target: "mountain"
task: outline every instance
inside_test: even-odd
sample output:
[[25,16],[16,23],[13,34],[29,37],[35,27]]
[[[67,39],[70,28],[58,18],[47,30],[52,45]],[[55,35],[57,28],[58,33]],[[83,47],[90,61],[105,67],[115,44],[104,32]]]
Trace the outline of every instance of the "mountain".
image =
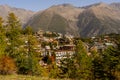
[[25,23],[25,26],[30,26],[35,30],[33,31],[37,31],[40,29],[47,31],[52,31],[61,33],[66,34],[70,34],[75,36],[88,37],[104,34],[115,33],[120,33],[120,3],[113,3],[109,4],[101,3],[96,3],[98,4],[93,4],[88,6],[82,7],[76,7],[70,4],[68,4],[54,5],[47,9],[42,11],[36,12],[35,12],[28,10],[12,7],[11,7],[7,5],[0,5],[0,16],[4,19],[6,20],[9,13],[12,12],[16,14],[21,21],[24,26]]
[[120,33],[120,10],[115,9],[109,5],[102,3],[98,3],[100,4],[95,5],[97,4],[91,6],[85,9],[83,13],[79,15],[79,20],[77,24],[78,24],[80,34],[82,37],[86,37],[99,35],[104,34],[115,33],[119,34],[117,33]]
[[41,13],[38,18],[38,14],[37,17],[35,17],[31,20],[29,25],[31,25],[36,32],[38,29],[39,28],[40,29],[54,31],[62,33],[64,33],[65,30],[68,25],[66,20],[64,20],[66,19],[61,16],[55,13],[51,13],[47,14],[49,13],[45,11],[46,12]]
[[77,19],[79,15],[83,10],[84,9],[80,9],[75,7],[70,4],[63,4],[61,5],[55,5],[41,12],[36,13],[29,21],[26,25],[29,25],[36,31],[40,29],[48,31],[46,30],[48,30],[57,32],[66,34],[67,33],[74,35],[77,35],[75,36],[79,35],[78,30],[77,24],[75,23],[79,20]]
[[28,10],[18,8],[7,6],[9,5],[0,5],[0,15],[3,19],[7,20],[7,18],[8,14],[12,12],[15,13],[15,14],[20,20],[22,24],[25,24],[29,19],[35,12]]
[[30,26],[36,31],[38,31],[40,29],[47,31],[53,31],[62,33],[66,34],[66,33],[74,35],[74,36],[89,37],[95,36],[103,34],[116,33],[120,34],[120,15],[119,4],[115,3],[109,4],[102,3],[99,3],[95,4],[83,7],[76,7],[70,4],[67,4],[55,5],[41,12],[39,12],[34,15],[30,19],[27,23],[26,26]]

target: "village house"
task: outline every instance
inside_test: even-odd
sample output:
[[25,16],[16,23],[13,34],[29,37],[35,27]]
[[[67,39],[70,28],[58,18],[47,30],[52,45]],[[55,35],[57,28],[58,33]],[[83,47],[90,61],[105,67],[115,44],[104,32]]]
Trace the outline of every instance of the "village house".
[[56,56],[56,64],[59,65],[61,60],[65,59],[66,58],[70,58],[74,55],[72,54],[75,54],[75,45],[72,45],[68,44],[70,45],[65,45],[61,47],[57,50],[54,51]]
[[66,58],[71,58],[73,55],[74,53],[75,55],[75,51],[71,50],[57,50],[55,51],[56,57],[56,64],[59,65],[61,60],[65,59]]

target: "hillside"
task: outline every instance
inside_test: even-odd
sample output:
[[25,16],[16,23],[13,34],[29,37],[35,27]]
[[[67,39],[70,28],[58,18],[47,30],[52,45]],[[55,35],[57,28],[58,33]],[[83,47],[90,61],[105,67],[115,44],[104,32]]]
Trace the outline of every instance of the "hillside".
[[103,3],[100,3],[94,6],[95,5],[93,5],[89,7],[81,14],[80,13],[78,24],[79,29],[80,33],[81,36],[84,37],[94,36],[103,34],[116,33],[120,33],[120,11],[115,9],[108,5]]
[[63,33],[68,33],[73,35],[77,35],[75,36],[79,35],[78,30],[77,24],[75,23],[77,23],[79,14],[85,9],[80,9],[73,6],[69,4],[63,4],[61,5],[55,5],[41,12],[36,13],[28,22],[26,25],[29,25],[36,31],[40,29],[53,31]]
[[55,5],[39,13],[39,12],[32,16],[32,17],[28,22],[26,25],[28,25],[32,27],[35,31],[38,31],[40,29],[53,31],[58,32],[71,34],[75,36],[88,37],[104,34],[115,33],[120,33],[120,13],[119,6],[120,4],[118,3],[107,4],[103,3],[99,3],[95,4],[83,7],[79,7],[79,8],[74,6],[70,4],[67,4]]
[[23,24],[25,24],[29,19],[35,12],[32,11],[19,8],[12,7],[7,5],[0,5],[0,16],[4,19],[6,20],[9,13],[13,12],[13,14],[14,12],[17,17],[18,15],[18,17],[22,23]]
[[[42,14],[38,16],[40,17],[36,17],[32,18],[35,19],[29,22],[32,23],[28,25],[35,26],[37,26],[32,28],[36,31],[39,29],[37,28],[44,30],[48,31],[48,30],[52,31],[56,31],[62,33],[64,33],[68,25],[66,20],[64,20],[66,19],[61,16],[55,13],[48,14],[47,12],[42,12],[44,13],[40,13]],[[38,23],[40,24],[37,24]]]

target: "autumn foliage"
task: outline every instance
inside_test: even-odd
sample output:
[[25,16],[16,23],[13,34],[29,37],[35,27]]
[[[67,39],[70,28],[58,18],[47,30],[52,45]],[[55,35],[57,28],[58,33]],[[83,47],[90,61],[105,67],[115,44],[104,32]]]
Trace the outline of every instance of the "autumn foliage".
[[11,74],[15,73],[16,69],[15,63],[13,59],[8,56],[1,56],[0,59],[0,74],[4,75],[7,74]]

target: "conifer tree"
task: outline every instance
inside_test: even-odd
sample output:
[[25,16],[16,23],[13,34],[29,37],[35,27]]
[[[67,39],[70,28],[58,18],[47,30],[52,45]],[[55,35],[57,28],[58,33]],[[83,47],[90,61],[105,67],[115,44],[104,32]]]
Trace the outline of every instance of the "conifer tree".
[[103,57],[103,61],[104,69],[105,73],[103,74],[106,74],[106,78],[109,79],[116,80],[117,78],[115,74],[115,72],[118,72],[119,71],[118,67],[120,64],[120,52],[119,48],[115,48],[111,46],[109,48],[105,50],[104,54],[102,55]]
[[6,29],[6,36],[8,40],[7,43],[8,43],[5,52],[6,50],[6,54],[14,60],[16,65],[18,69],[18,73],[19,71],[19,67],[22,66],[19,60],[24,60],[24,57],[22,56],[25,56],[25,53],[20,52],[24,50],[21,50],[24,48],[20,47],[24,45],[24,40],[22,39],[23,37],[22,33],[21,35],[22,29],[22,27],[20,22],[17,16],[13,13],[9,13],[8,18],[5,29]]
[[91,77],[92,71],[91,73],[92,66],[91,62],[92,64],[92,58],[91,57],[87,55],[87,53],[84,43],[80,40],[76,40],[75,43],[76,46],[75,53],[71,58],[69,57],[61,61],[62,62],[61,65],[61,69],[67,78],[69,78],[82,80],[86,79],[84,80],[91,79],[92,75]]
[[76,48],[75,59],[75,64],[77,68],[77,72],[76,72],[78,79],[85,79],[86,80],[91,78],[91,73],[92,63],[91,65],[92,61],[91,57],[87,55],[87,52],[84,44],[81,40],[77,40],[75,44],[76,44]]
[[27,48],[26,46],[27,50],[27,59],[28,63],[27,61],[28,74],[33,75],[37,74],[41,74],[39,67],[40,68],[38,56],[40,53],[37,53],[35,49],[37,48],[38,42],[37,38],[33,35],[33,31],[32,31],[31,27],[27,27],[24,31],[25,31],[25,35],[27,39],[25,40],[27,40],[26,44]]
[[5,31],[3,27],[3,21],[1,17],[0,18],[0,55],[4,55],[5,54],[6,42]]
[[6,51],[5,53],[7,43],[7,39],[5,35],[5,29],[3,23],[4,22],[0,16],[0,74],[4,75],[7,74],[11,74],[16,72],[16,66],[13,59],[11,57],[7,56],[6,55]]
[[14,58],[17,54],[18,52],[19,47],[21,44],[21,39],[20,41],[21,35],[21,26],[20,22],[17,17],[16,17],[14,13],[9,13],[8,18],[7,24],[6,27],[6,35],[9,40],[10,45],[8,45],[7,49],[8,55]]

